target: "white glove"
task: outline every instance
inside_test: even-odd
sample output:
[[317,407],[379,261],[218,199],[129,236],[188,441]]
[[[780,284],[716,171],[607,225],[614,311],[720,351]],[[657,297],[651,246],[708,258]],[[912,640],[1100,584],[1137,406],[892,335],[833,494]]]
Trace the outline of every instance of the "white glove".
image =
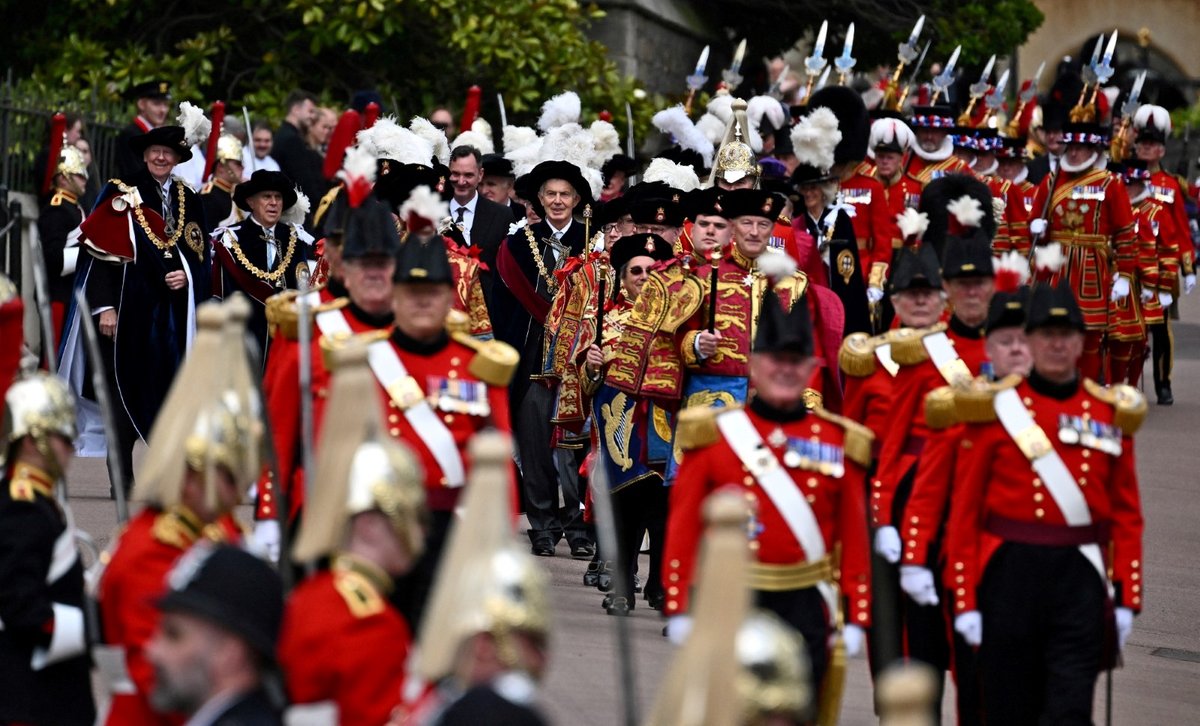
[[936,592],[934,577],[932,571],[926,567],[905,565],[900,567],[900,586],[918,605],[935,606],[940,602]]
[[1028,225],[1028,228],[1032,236],[1041,236],[1045,232],[1047,225],[1046,219],[1038,218],[1030,221]]
[[688,637],[692,629],[693,623],[693,618],[689,615],[678,615],[667,618],[666,632],[668,640],[675,645],[682,645]]
[[865,638],[865,631],[859,626],[851,624],[843,627],[842,636],[846,654],[849,657],[856,657],[862,655]]
[[1196,274],[1189,274],[1185,276],[1183,290],[1184,294],[1190,294],[1196,286]]
[[1155,294],[1153,290],[1143,287],[1140,292],[1140,296],[1143,303],[1148,302],[1154,298]]
[[870,303],[878,303],[884,298],[884,292],[881,288],[870,286],[872,287],[867,287],[866,291],[867,297]]
[[1174,298],[1172,294],[1168,292],[1158,292],[1158,298],[1160,306],[1165,309],[1170,307],[1174,303]]
[[1128,279],[1119,275],[1115,277],[1110,297],[1113,302],[1125,299],[1130,293],[1131,287]]
[[250,540],[250,551],[258,556],[268,560],[273,563],[278,563],[280,556],[281,535],[279,521],[272,519],[256,521]]
[[982,642],[982,620],[981,613],[975,609],[961,614],[956,617],[954,623],[955,630],[962,635],[965,641],[970,645],[977,648]]
[[1122,652],[1128,638],[1131,633],[1133,625],[1134,614],[1131,609],[1123,607],[1116,607],[1115,614],[1119,648]]
[[901,542],[898,532],[895,527],[889,526],[879,528],[876,532],[874,550],[889,563],[894,564],[899,561],[902,549]]

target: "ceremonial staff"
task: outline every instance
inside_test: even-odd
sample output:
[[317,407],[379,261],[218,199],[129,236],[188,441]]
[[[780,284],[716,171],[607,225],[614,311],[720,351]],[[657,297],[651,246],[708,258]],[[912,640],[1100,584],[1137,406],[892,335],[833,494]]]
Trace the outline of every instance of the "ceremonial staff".
[[985,96],[991,88],[990,81],[990,76],[994,67],[996,56],[992,55],[986,65],[978,81],[969,87],[970,99],[964,111],[958,119],[959,126],[970,126],[974,109],[979,99]]
[[[246,106],[242,106],[242,111],[243,119],[249,141],[253,146],[253,130],[250,121],[250,117]],[[252,148],[250,156],[251,168],[250,170],[251,176],[257,169],[257,156]]]
[[916,82],[919,74],[931,45],[932,41],[928,40],[925,44],[917,60],[916,64],[912,67],[912,71],[904,88],[900,95],[896,100],[895,111],[901,111],[906,100],[910,93],[913,86]]
[[[892,99],[896,99],[896,91],[901,75],[907,64],[912,62],[918,55],[916,44],[922,30],[926,15],[921,15],[916,22],[907,41],[898,45],[898,63],[887,89],[887,97]],[[896,107],[898,111],[903,102],[901,98]],[[886,97],[884,105],[888,105]],[[927,41],[926,51],[929,45]],[[922,52],[922,61],[924,54]]]
[[699,57],[693,74],[686,77],[686,83],[689,90],[684,106],[686,114],[690,114],[691,109],[694,98],[697,91],[704,86],[708,79],[704,74],[710,51],[710,47],[707,44],[703,49]]
[[[213,103],[210,114],[211,118],[211,131],[208,138],[205,153],[205,160],[202,181],[207,181],[212,173],[216,163],[217,150],[225,115],[225,105],[222,101],[218,100]],[[246,132],[249,136],[251,132],[247,125]]]
[[715,334],[716,316],[716,311],[718,296],[719,272],[719,263],[721,258],[720,247],[713,249],[709,257],[711,267],[710,280],[710,302],[708,318],[708,331]]
[[[50,305],[49,290],[44,261],[44,257],[39,235],[33,234],[29,236],[30,262],[33,273],[38,315],[40,320],[42,339],[42,347],[45,358],[47,371],[52,374],[56,374],[57,366],[54,330]],[[58,159],[48,159],[47,164],[57,166]]]
[[1007,126],[1007,135],[1014,138],[1019,135],[1021,117],[1027,105],[1037,94],[1039,80],[1045,68],[1045,61],[1042,61],[1032,79],[1025,81],[1018,96],[1018,104]]
[[731,93],[742,83],[744,79],[740,72],[747,44],[747,39],[743,38],[740,42],[735,51],[730,68],[722,72],[722,79],[725,84],[727,90]]
[[[298,322],[298,342],[299,348],[298,373],[300,397],[301,439],[301,458],[304,475],[304,482],[306,501],[313,501],[314,451],[314,421],[312,401],[312,375],[311,342],[312,333],[307,279],[298,279],[298,293],[296,299]],[[285,484],[280,482],[280,488]]]
[[1094,120],[1094,109],[1086,103],[1089,85],[1098,84],[1098,69],[1104,41],[1104,37],[1102,33],[1098,38],[1090,62],[1082,68],[1081,73],[1083,83],[1078,101],[1070,113],[1070,121],[1075,122],[1090,122]]
[[[93,387],[97,403],[102,412],[106,438],[109,446],[117,446],[116,421],[98,343],[98,339],[92,316],[92,312],[83,289],[75,289],[75,297],[80,324],[84,335],[85,349],[90,367]],[[126,496],[127,476],[120,456],[107,456],[107,466],[116,507],[118,525],[123,525],[129,518]]]
[[[948,92],[955,79],[954,70],[961,51],[961,45],[955,47],[955,49],[949,59],[945,68],[942,73],[935,77],[932,82],[935,90],[931,100],[931,105],[936,105],[939,98],[943,93],[949,96]],[[990,67],[988,70],[990,74]]]
[[852,21],[847,31],[843,48],[842,53],[834,62],[839,72],[839,85],[846,85],[848,78],[856,64],[856,58],[852,57],[851,53],[853,49],[855,33],[855,26]]
[[811,95],[816,79],[826,68],[827,62],[823,57],[824,47],[827,35],[828,21],[824,20],[820,28],[811,55],[805,59],[805,71],[808,77],[806,89],[804,96],[806,100]]
[[[1110,156],[1114,162],[1122,162],[1128,156],[1128,144],[1126,140],[1133,117],[1139,107],[1139,97],[1144,84],[1147,72],[1143,70],[1135,80],[1128,98],[1121,108],[1121,121],[1113,136],[1110,146]],[[1183,158],[1186,159],[1186,150]]]
[[989,93],[985,95],[984,102],[987,109],[985,113],[983,126],[987,125],[987,120],[996,115],[1004,102],[1004,95],[1010,75],[1010,71],[1006,69],[1001,76],[994,89]]

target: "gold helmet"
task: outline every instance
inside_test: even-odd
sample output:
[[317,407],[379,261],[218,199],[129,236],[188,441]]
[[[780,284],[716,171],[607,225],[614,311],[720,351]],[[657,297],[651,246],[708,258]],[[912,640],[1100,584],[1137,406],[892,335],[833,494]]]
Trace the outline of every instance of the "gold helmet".
[[[58,435],[72,442],[77,436],[75,400],[63,379],[41,371],[29,371],[21,375],[14,381],[5,394],[3,424],[3,447],[0,451],[0,465],[6,464],[13,445],[22,438],[29,437],[34,441],[39,450],[48,460],[56,461],[49,446],[50,435]],[[62,470],[49,473],[60,474]]]
[[414,558],[420,555],[424,546],[424,521],[426,516],[423,472],[417,459],[407,447],[388,438],[385,433],[375,379],[369,367],[366,346],[352,340],[334,352],[333,383],[322,431],[313,481],[320,482],[304,511],[293,555],[298,562],[308,562],[336,552],[343,544],[349,523],[356,514],[378,510],[388,517],[395,532]]
[[729,684],[737,683],[742,670],[737,657],[737,639],[749,609],[748,568],[749,550],[745,533],[748,514],[746,499],[738,493],[717,490],[705,503],[706,530],[693,603],[693,623],[691,634],[675,655],[660,689],[646,726],[684,726],[690,724],[735,724],[744,711],[738,691],[730,698]]
[[807,721],[811,704],[810,667],[802,639],[797,633],[772,612],[755,608],[746,618],[736,636],[737,659],[740,668],[736,682],[737,690],[743,705],[742,724],[757,724],[776,714],[798,722]]
[[231,161],[242,163],[243,159],[243,145],[241,141],[233,135],[225,134],[218,137],[216,156],[216,163]]
[[421,629],[415,672],[429,684],[454,675],[463,643],[476,634],[487,633],[496,638],[501,657],[511,669],[523,668],[510,636],[519,632],[543,640],[550,630],[546,575],[530,554],[518,546],[513,537],[513,517],[510,494],[511,439],[506,435],[493,432],[477,434],[470,443],[471,473],[463,503],[465,513],[451,533]]
[[718,179],[723,180],[728,183],[735,183],[747,177],[754,177],[756,187],[761,173],[761,168],[757,162],[755,153],[746,141],[749,137],[749,129],[746,111],[747,105],[743,99],[736,99],[733,103],[733,116],[726,129],[723,141],[715,156],[712,172],[709,181],[710,185],[715,185]]
[[68,176],[75,175],[84,177],[85,179],[89,176],[87,167],[84,160],[83,154],[77,149],[71,146],[64,146],[60,153],[58,164],[56,168],[56,173]]

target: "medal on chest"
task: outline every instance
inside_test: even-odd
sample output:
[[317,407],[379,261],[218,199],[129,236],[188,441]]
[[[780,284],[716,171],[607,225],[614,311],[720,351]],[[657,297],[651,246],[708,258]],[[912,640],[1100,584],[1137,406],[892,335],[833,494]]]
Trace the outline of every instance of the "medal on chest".
[[454,413],[478,416],[486,416],[491,412],[487,394],[487,386],[482,382],[431,376],[428,380],[431,393],[431,404],[438,410],[448,413]]
[[1058,439],[1063,443],[1070,446],[1080,446],[1118,457],[1122,450],[1121,432],[1111,425],[1098,422],[1093,419],[1065,414],[1059,414]]

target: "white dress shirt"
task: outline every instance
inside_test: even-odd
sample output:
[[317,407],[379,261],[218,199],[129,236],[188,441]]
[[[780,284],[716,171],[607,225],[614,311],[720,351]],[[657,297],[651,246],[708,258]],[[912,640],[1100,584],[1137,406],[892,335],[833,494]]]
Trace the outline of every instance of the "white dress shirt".
[[464,210],[462,216],[462,226],[464,239],[469,247],[472,243],[471,236],[476,207],[480,196],[477,191],[472,199],[464,205],[455,200],[451,201],[451,217],[454,221],[458,219],[460,209]]

